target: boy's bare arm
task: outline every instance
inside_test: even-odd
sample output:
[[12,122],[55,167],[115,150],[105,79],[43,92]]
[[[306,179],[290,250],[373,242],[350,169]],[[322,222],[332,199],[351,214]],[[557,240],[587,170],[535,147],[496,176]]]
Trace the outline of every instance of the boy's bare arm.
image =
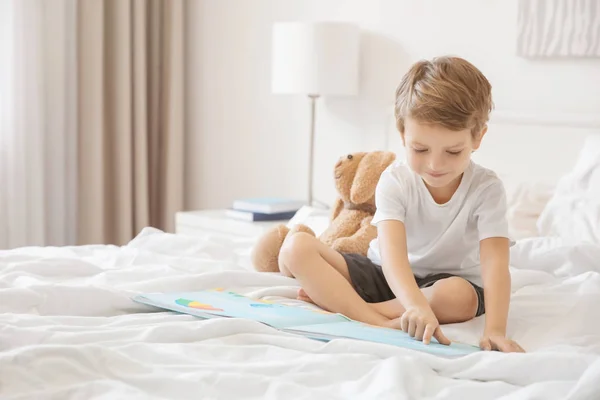
[[485,332],[506,335],[506,328],[510,297],[511,278],[509,272],[509,243],[507,238],[488,238],[480,242],[480,256],[482,267],[482,277],[485,295],[485,305],[486,311]]
[[383,272],[392,291],[405,309],[400,319],[401,329],[411,336],[423,341],[424,344],[429,344],[432,337],[436,338],[439,343],[449,345],[450,341],[443,333],[440,328],[439,323],[426,298],[419,288],[410,267],[407,254],[406,235],[404,224],[399,221],[392,220],[378,222],[378,232]]
[[482,348],[498,350],[506,352],[519,351],[524,351],[517,343],[506,338],[506,331],[511,289],[511,280],[509,270],[509,242],[507,238],[495,237],[482,240],[480,244],[480,259],[482,267],[482,276],[484,288],[486,316]]
[[413,306],[429,306],[427,300],[417,285],[408,261],[406,241],[406,231],[403,223],[396,220],[387,220],[379,222],[377,227],[378,233],[380,251],[382,260],[382,268],[391,290],[400,301],[402,305],[406,308]]

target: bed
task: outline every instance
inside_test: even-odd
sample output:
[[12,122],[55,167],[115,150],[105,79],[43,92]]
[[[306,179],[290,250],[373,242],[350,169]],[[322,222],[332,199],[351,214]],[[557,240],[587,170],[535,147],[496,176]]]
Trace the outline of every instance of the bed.
[[[496,168],[505,179],[510,202],[511,228],[518,240],[511,252],[512,298],[508,333],[529,351],[525,354],[477,353],[453,360],[415,351],[372,343],[341,339],[325,343],[283,333],[256,322],[233,319],[200,320],[190,316],[165,312],[130,301],[133,295],[143,292],[188,291],[219,286],[259,298],[295,305],[296,281],[276,274],[258,274],[249,268],[249,251],[255,239],[206,235],[188,236],[146,228],[126,246],[32,247],[0,252],[0,399],[238,399],[243,398],[304,399],[600,399],[600,243],[594,235],[598,230],[593,198],[600,204],[593,177],[600,186],[600,178],[584,166],[600,162],[600,145],[594,133],[600,132],[598,121],[589,116],[530,116],[499,113],[492,121],[488,139],[497,151],[475,154],[478,161]],[[476,344],[483,325],[483,317],[462,324],[446,325],[443,332],[453,340]],[[323,226],[323,214],[310,213],[297,217],[293,222],[307,222],[317,229]],[[532,162],[532,153],[551,155]],[[586,152],[584,144],[596,148]]]

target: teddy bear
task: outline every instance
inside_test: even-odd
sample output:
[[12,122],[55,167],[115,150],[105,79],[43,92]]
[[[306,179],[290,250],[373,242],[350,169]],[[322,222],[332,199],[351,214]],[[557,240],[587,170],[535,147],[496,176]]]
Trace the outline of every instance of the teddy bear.
[[[370,224],[376,210],[375,201],[375,190],[380,177],[384,170],[397,158],[393,152],[383,151],[373,151],[371,152],[357,152],[340,157],[334,167],[334,175],[335,186],[338,194],[331,212],[329,225],[319,236],[319,240],[336,250],[340,252],[366,255],[371,241],[377,234],[376,227]],[[251,262],[254,269],[260,272],[279,272],[279,252],[286,238],[297,232],[305,232],[317,236],[307,225],[299,224],[289,228],[283,223],[271,229],[258,239],[251,252]]]

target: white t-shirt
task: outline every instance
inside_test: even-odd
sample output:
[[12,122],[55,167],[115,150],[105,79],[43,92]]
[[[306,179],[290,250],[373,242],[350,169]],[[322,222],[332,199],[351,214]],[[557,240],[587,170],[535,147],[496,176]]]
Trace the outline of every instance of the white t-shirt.
[[[436,204],[421,177],[413,172],[404,161],[396,161],[383,172],[377,187],[375,197],[377,209],[372,221],[373,226],[384,220],[398,220],[403,222],[406,230],[408,259],[414,274],[420,278],[433,273],[449,273],[462,277],[482,286],[479,256],[479,241],[491,237],[509,237],[508,230],[506,196],[503,184],[494,172],[472,162],[465,171],[458,188],[450,200],[444,204]],[[378,238],[370,242],[368,257],[375,263],[381,265]]]

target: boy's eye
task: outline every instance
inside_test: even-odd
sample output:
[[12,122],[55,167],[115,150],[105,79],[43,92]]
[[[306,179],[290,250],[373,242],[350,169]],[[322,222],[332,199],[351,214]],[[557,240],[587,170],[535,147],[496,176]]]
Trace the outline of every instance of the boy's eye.
[[447,153],[451,155],[456,155],[454,156],[461,154],[462,152],[462,150],[458,151],[447,151]]
[[414,148],[413,150],[417,153],[423,153],[427,151],[427,149],[418,149]]

